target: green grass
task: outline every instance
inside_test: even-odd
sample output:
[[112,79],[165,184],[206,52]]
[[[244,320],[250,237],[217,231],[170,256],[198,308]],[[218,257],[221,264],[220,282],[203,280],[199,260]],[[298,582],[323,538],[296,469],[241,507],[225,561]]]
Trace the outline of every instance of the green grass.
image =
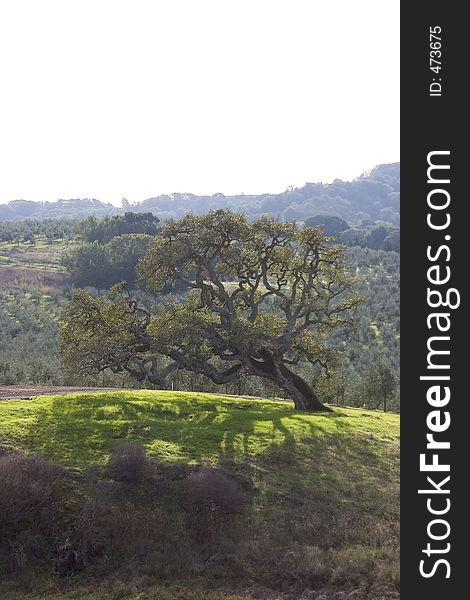
[[[276,573],[276,561],[302,548],[308,553],[311,546],[331,547],[331,585],[360,584],[374,571],[373,577],[390,585],[397,567],[398,485],[399,415],[349,408],[336,408],[333,413],[306,414],[295,411],[290,402],[231,397],[200,393],[137,390],[120,392],[37,397],[30,400],[12,400],[0,402],[0,445],[49,458],[81,474],[101,472],[114,446],[129,440],[142,444],[157,462],[217,465],[230,465],[230,470],[250,477],[255,489],[247,523],[247,544],[261,544],[259,552],[276,552],[267,564],[268,572]],[[12,595],[11,599],[86,598],[100,600],[116,598],[165,600],[183,598],[199,600],[199,594],[156,587],[140,592],[127,589],[120,595],[85,581],[86,592],[80,589],[78,580],[75,587],[61,594],[52,591],[39,595]],[[208,594],[203,596],[208,600],[240,597]],[[211,589],[210,583],[199,581],[204,589]],[[224,588],[233,590],[231,579]],[[268,546],[263,550],[263,538]]]
[[234,461],[251,469],[259,486],[269,495],[288,494],[292,485],[299,485],[321,496],[335,495],[335,503],[354,506],[358,501],[364,509],[396,515],[398,509],[396,497],[382,498],[384,489],[390,487],[396,492],[398,485],[398,451],[399,419],[398,415],[351,408],[336,410],[332,413],[304,414],[293,410],[292,403],[233,398],[201,393],[137,391],[38,397],[30,401],[14,400],[0,402],[0,440],[29,453],[37,454],[83,472],[90,466],[105,466],[114,445],[129,441],[140,443],[146,447],[150,456],[161,462],[215,465],[223,461]]
[[399,420],[398,415],[377,413],[360,409],[337,409],[334,413],[306,414],[295,411],[289,402],[276,402],[228,397],[200,393],[135,390],[120,392],[38,397],[30,401],[12,400],[0,403],[0,437],[9,439],[29,452],[37,453],[66,465],[82,469],[89,465],[105,463],[113,446],[129,439],[146,445],[150,455],[164,462],[213,463],[229,457],[238,461],[252,461],[267,451],[287,443],[306,449],[314,440],[341,438],[347,448],[362,457],[368,449],[385,460],[388,450],[397,443]]

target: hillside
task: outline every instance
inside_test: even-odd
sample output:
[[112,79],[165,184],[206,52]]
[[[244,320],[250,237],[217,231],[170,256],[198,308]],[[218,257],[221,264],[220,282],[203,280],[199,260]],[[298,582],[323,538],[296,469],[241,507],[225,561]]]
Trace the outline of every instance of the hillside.
[[333,214],[357,225],[364,220],[380,220],[395,226],[399,225],[400,199],[400,163],[392,163],[379,166],[349,182],[338,180],[328,184],[318,183],[307,183],[303,186],[295,188],[291,187],[281,193],[256,195],[244,194],[229,196],[219,193],[209,196],[200,196],[190,193],[181,193],[165,194],[153,197],[131,204],[125,200],[120,208],[96,199],[64,199],[48,202],[36,202],[25,200],[16,200],[0,205],[0,221],[31,219],[56,219],[61,218],[78,219],[93,215],[102,217],[112,215],[123,214],[127,211],[140,212],[151,212],[162,220],[172,217],[179,218],[191,210],[195,214],[204,214],[212,210],[226,208],[246,214],[251,220],[263,215],[284,219],[294,219],[298,221],[320,214]]
[[[331,414],[303,414],[293,411],[291,403],[197,393],[149,391],[122,392],[52,396],[0,402],[0,447],[3,460],[14,452],[43,457],[66,467],[66,496],[56,518],[61,528],[47,533],[57,549],[67,536],[86,555],[86,565],[74,581],[51,580],[45,573],[53,571],[57,556],[43,551],[33,558],[23,557],[24,565],[39,569],[44,590],[43,595],[15,595],[15,583],[5,583],[2,598],[59,598],[58,590],[68,590],[71,598],[200,598],[195,592],[185,593],[180,589],[225,590],[224,594],[204,598],[231,598],[229,590],[246,598],[337,598],[373,599],[398,597],[398,416],[359,409],[337,409]],[[147,455],[134,462],[133,475],[145,464],[147,476],[139,480],[125,477],[127,463],[112,449],[127,441],[144,446]],[[194,505],[201,492],[201,479],[205,481],[202,494],[219,511],[206,513],[207,504]],[[95,584],[95,576],[108,583]],[[160,589],[161,582],[174,587]],[[324,596],[312,594],[321,589]]]
[[[0,310],[0,385],[23,384],[51,384],[97,385],[115,387],[129,387],[136,384],[109,373],[85,381],[65,379],[58,355],[59,329],[58,319],[65,302],[70,296],[70,277],[59,270],[59,255],[74,247],[72,242],[57,241],[53,244],[44,244],[40,239],[36,245],[22,242],[17,246],[11,242],[0,244]],[[399,254],[357,247],[348,249],[347,258],[359,279],[357,287],[358,292],[367,296],[367,303],[359,310],[357,326],[352,333],[341,332],[330,341],[342,354],[342,367],[338,389],[334,390],[331,401],[355,405],[365,404],[371,408],[376,408],[381,400],[362,388],[361,381],[368,366],[378,360],[384,360],[399,372]],[[245,379],[223,391],[231,393],[269,396],[271,392],[255,385],[255,380]],[[176,389],[192,389],[181,387],[189,384],[180,373],[175,383]],[[207,388],[207,382],[199,381],[199,390],[216,391],[213,387]],[[398,409],[398,398],[394,405]]]

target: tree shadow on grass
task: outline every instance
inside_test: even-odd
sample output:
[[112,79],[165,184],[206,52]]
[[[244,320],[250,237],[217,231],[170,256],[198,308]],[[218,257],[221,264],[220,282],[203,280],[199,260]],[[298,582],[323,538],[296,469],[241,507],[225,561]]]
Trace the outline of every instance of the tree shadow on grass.
[[[122,442],[133,441],[150,447],[156,441],[175,450],[173,458],[170,450],[166,460],[182,460],[192,462],[215,462],[226,459],[239,460],[265,452],[272,446],[287,442],[296,445],[296,433],[289,425],[294,412],[287,407],[260,401],[231,402],[221,401],[202,395],[175,395],[172,399],[146,396],[125,392],[51,397],[50,402],[38,409],[35,419],[28,430],[27,443],[31,450],[71,466],[83,467],[91,463],[103,463],[107,458],[112,447]],[[313,436],[321,433],[321,424],[310,423],[310,430]]]
[[302,494],[314,495],[322,506],[326,506],[331,498],[340,498],[344,506],[376,514],[395,514],[397,510],[397,461],[388,455],[388,448],[380,446],[380,441],[366,432],[359,433],[354,419],[339,418],[334,414],[300,414],[284,405],[258,401],[231,403],[196,395],[162,399],[158,397],[111,393],[111,394],[53,397],[39,408],[35,420],[29,427],[25,440],[28,450],[68,466],[84,470],[91,466],[105,464],[114,445],[130,441],[144,445],[155,460],[168,463],[229,464],[231,470],[254,477],[261,484],[259,500],[267,512],[272,502],[287,509],[303,501]]

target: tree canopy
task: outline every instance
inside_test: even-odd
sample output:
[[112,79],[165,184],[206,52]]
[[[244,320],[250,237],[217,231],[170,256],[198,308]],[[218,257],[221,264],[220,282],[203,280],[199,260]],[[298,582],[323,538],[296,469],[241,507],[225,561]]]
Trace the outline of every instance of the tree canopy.
[[134,288],[136,283],[136,266],[139,259],[145,255],[153,238],[148,234],[125,234],[114,237],[106,244],[102,244],[97,241],[83,244],[63,254],[61,258],[61,263],[69,273],[73,284],[82,287],[94,287],[98,289],[106,289],[121,281],[125,281],[129,288]]
[[274,382],[293,399],[297,410],[326,410],[310,385],[295,372],[295,366],[307,361],[327,370],[335,355],[326,342],[333,329],[350,324],[354,308],[363,300],[352,292],[353,280],[343,264],[344,250],[316,228],[299,228],[293,223],[282,224],[265,216],[250,224],[243,215],[221,210],[202,216],[187,215],[179,220],[169,220],[152,244],[139,266],[141,282],[150,290],[158,292],[168,285],[185,284],[189,290],[182,299],[168,299],[154,315],[139,305],[121,285],[116,286],[105,296],[94,298],[83,290],[77,290],[64,312],[62,326],[62,351],[65,361],[84,372],[99,372],[108,368],[115,372],[125,371],[141,381],[147,380],[161,387],[165,387],[165,378],[176,369],[183,369],[204,375],[216,383],[228,383],[243,374],[266,378]]

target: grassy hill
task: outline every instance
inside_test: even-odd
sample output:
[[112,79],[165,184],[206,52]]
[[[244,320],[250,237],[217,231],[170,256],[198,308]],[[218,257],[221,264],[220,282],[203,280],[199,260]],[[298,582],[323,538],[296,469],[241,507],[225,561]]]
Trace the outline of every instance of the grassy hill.
[[[63,598],[186,598],[195,600],[203,595],[183,590],[225,590],[205,599],[231,598],[227,590],[245,597],[314,598],[313,590],[324,590],[324,598],[334,598],[339,589],[348,594],[341,598],[398,598],[398,458],[399,416],[358,409],[337,409],[334,413],[302,414],[294,411],[290,403],[196,393],[151,391],[120,392],[41,397],[26,401],[19,400],[0,402],[0,449],[5,457],[15,452],[42,457],[66,467],[67,493],[58,520],[62,520],[61,533],[51,533],[51,539],[87,540],[87,566],[70,580],[44,574],[53,572],[54,557],[34,557],[33,566],[41,575],[42,595],[27,594],[27,586],[18,591],[18,584],[4,584],[3,598],[59,598]],[[147,477],[131,482],[110,469],[110,458],[116,465],[116,447],[128,441],[145,447]],[[206,503],[193,507],[202,492]]]

